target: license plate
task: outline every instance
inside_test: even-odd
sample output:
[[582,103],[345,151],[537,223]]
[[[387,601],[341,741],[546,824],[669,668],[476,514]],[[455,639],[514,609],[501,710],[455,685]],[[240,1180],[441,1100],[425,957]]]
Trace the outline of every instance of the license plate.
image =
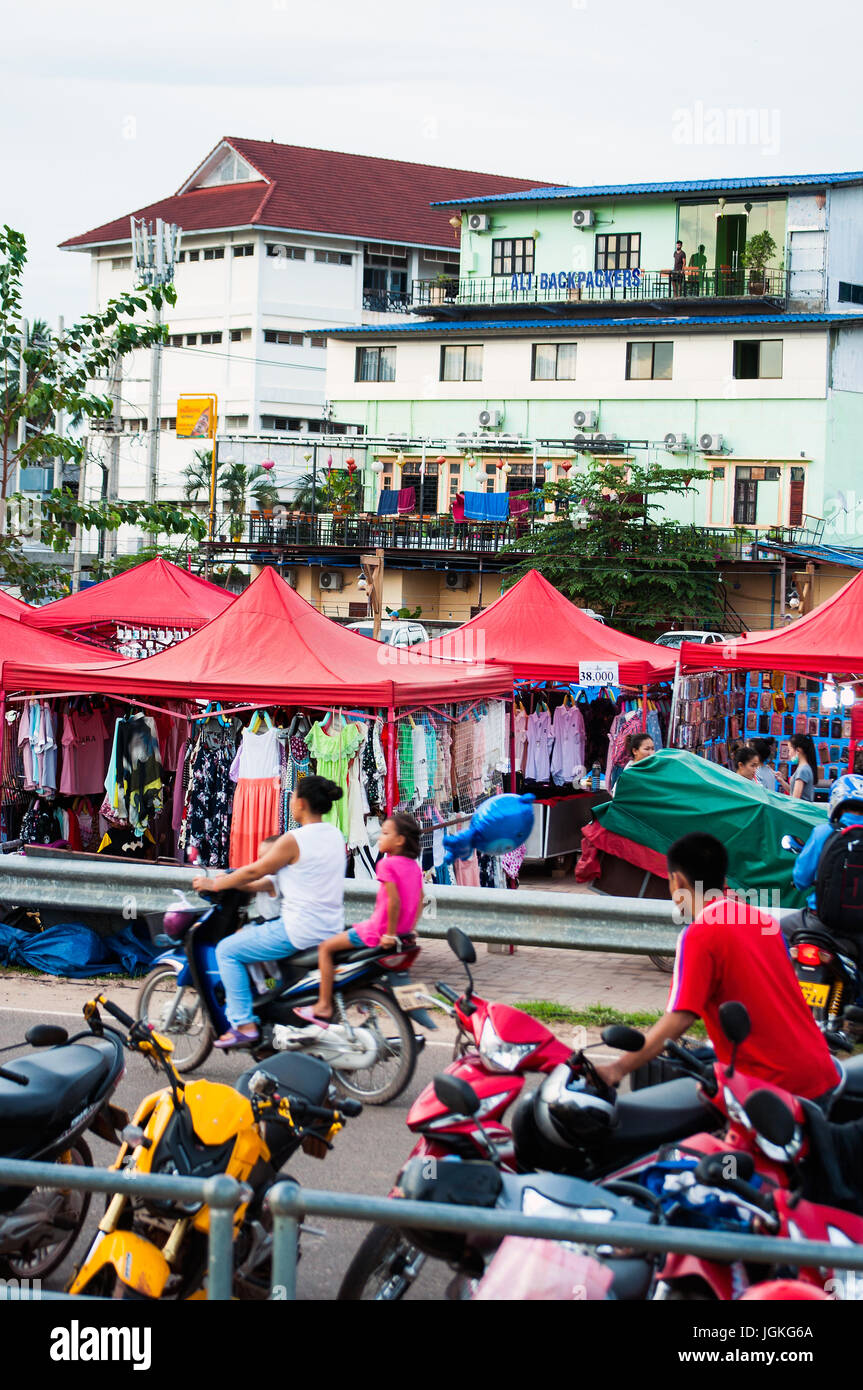
[[818,983],[801,981],[800,986],[804,999],[810,1007],[821,1007],[826,1006],[829,997],[830,987],[828,983]]
[[401,986],[397,986],[393,988],[394,997],[402,1010],[406,1012],[426,1006],[426,1000],[419,996],[429,996],[431,992],[428,986],[421,982],[417,982]]

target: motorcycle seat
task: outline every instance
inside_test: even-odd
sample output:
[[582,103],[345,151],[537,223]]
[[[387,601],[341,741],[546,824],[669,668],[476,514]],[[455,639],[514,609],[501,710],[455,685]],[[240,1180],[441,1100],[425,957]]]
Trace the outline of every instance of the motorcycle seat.
[[[283,975],[288,973],[295,974],[318,969],[318,948],[316,946],[282,958],[277,962]],[[377,948],[357,948],[351,947],[345,950],[337,952],[334,959],[337,964],[354,959],[363,959],[383,955],[388,953]]]
[[801,927],[794,931],[791,938],[791,945],[810,943],[823,949],[834,951],[838,950],[856,962],[859,958],[860,942],[856,939],[836,936],[825,927],[808,925]]
[[615,1112],[617,1123],[609,1133],[609,1140],[616,1147],[643,1144],[646,1150],[654,1145],[688,1136],[709,1127],[709,1105],[700,1097],[698,1083],[690,1078],[681,1078],[619,1096]]
[[27,1129],[44,1130],[69,1117],[91,1097],[108,1075],[116,1053],[112,1044],[94,1039],[93,1043],[74,1043],[3,1061],[5,1068],[30,1078],[26,1087],[0,1077],[0,1142],[4,1131]]

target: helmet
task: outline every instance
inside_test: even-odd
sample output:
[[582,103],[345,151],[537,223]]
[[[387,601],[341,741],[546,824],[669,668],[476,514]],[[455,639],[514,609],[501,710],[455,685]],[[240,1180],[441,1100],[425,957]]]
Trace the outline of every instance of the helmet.
[[829,800],[829,819],[835,822],[846,809],[855,809],[863,813],[863,775],[855,774],[845,774],[834,783]]
[[614,1088],[583,1075],[573,1075],[567,1062],[555,1067],[536,1092],[534,1103],[534,1112],[537,1128],[544,1139],[554,1145],[566,1147],[579,1146],[613,1127],[616,1122],[616,1094]]

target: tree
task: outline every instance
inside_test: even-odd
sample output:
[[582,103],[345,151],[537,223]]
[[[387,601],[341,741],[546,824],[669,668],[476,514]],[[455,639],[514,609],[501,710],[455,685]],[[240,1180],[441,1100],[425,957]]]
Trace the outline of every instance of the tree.
[[[278,502],[278,487],[260,465],[247,466],[236,462],[216,460],[216,500],[221,496],[225,499],[230,517],[231,538],[236,539],[242,534],[242,517],[250,508],[250,501],[265,511],[274,508]],[[195,461],[184,470],[184,494],[187,499],[197,501],[202,493],[209,500],[211,483],[212,455],[209,450],[196,450]]]
[[655,462],[644,466],[584,458],[575,477],[545,485],[534,495],[555,505],[554,517],[539,522],[530,533],[506,546],[503,553],[518,553],[520,561],[505,574],[508,586],[534,567],[574,602],[600,612],[622,630],[649,637],[676,620],[720,625],[723,613],[722,586],[717,563],[731,554],[730,544],[703,529],[654,516],[664,510],[661,497],[685,495],[694,481],[710,477],[708,470],[668,469]]
[[[138,321],[138,314],[177,300],[173,285],[143,287],[110,300],[104,308],[65,329],[62,335],[34,334],[32,341],[22,350],[22,280],[27,257],[26,239],[6,224],[0,233],[0,500],[6,500],[13,466],[47,466],[57,457],[80,465],[86,451],[86,439],[59,435],[56,431],[57,414],[63,412],[69,417],[111,418],[112,400],[91,390],[92,381],[108,372],[116,358],[165,340],[167,327]],[[19,384],[19,367],[22,354],[27,374],[23,391]],[[19,425],[24,427],[24,440],[18,447]]]

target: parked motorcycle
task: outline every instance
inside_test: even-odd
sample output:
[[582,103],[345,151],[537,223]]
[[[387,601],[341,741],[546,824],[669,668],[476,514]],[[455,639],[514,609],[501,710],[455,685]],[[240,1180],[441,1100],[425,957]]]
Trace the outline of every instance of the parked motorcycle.
[[[260,1041],[249,1051],[257,1060],[281,1051],[319,1058],[331,1066],[341,1090],[369,1104],[383,1104],[397,1097],[410,1082],[424,1037],[413,1032],[412,1019],[434,1028],[430,1015],[415,1003],[409,970],[421,951],[414,938],[405,938],[397,948],[350,949],[336,956],[334,991],[335,1021],[328,1026],[312,1025],[296,1016],[295,1008],[314,1002],[318,995],[319,974],[316,947],[279,961],[279,977],[272,988],[256,996],[254,1007],[260,1023]],[[225,996],[216,958],[216,945],[242,922],[249,895],[232,890],[208,899],[211,905],[203,914],[193,908],[169,913],[165,923],[178,943],[159,956],[141,986],[138,997],[138,1018],[170,1038],[175,1047],[175,1070],[184,1075],[202,1066],[214,1042],[229,1026],[224,1010]]]
[[[92,1154],[83,1136],[87,1130],[110,1142],[119,1143],[119,1132],[129,1120],[125,1112],[110,1102],[125,1069],[122,1045],[92,1029],[69,1038],[65,1028],[40,1023],[27,1031],[24,1041],[39,1051],[18,1057],[0,1068],[0,1155],[4,1158],[92,1167]],[[91,1199],[86,1192],[16,1187],[0,1188],[0,1275],[40,1280],[56,1269],[67,1256],[84,1224]]]
[[[145,1098],[122,1134],[122,1146],[113,1167],[123,1172],[208,1177],[224,1173],[247,1185],[252,1195],[237,1209],[234,1219],[234,1294],[241,1298],[267,1298],[271,1264],[271,1224],[264,1198],[298,1148],[323,1159],[346,1119],[362,1112],[361,1102],[334,1099],[331,1068],[317,1058],[284,1054],[272,1058],[266,1069],[250,1068],[233,1086],[201,1080],[184,1081],[171,1062],[171,1043],[100,995],[85,1007],[90,1026],[140,1054],[167,1077],[168,1085]],[[124,1298],[179,1299],[204,1296],[210,1209],[203,1203],[141,1198],[122,1191],[111,1199],[85,1258],[69,1284],[68,1293]],[[100,1005],[128,1030],[125,1037],[101,1024]]]
[[[850,938],[839,938],[818,921],[798,928],[791,935],[789,950],[801,990],[817,1024],[824,1032],[831,1050],[851,1051],[863,1036],[863,1011],[856,1006],[863,996],[858,944]],[[783,849],[798,855],[803,848],[803,841],[792,835],[784,835],[781,841]]]

